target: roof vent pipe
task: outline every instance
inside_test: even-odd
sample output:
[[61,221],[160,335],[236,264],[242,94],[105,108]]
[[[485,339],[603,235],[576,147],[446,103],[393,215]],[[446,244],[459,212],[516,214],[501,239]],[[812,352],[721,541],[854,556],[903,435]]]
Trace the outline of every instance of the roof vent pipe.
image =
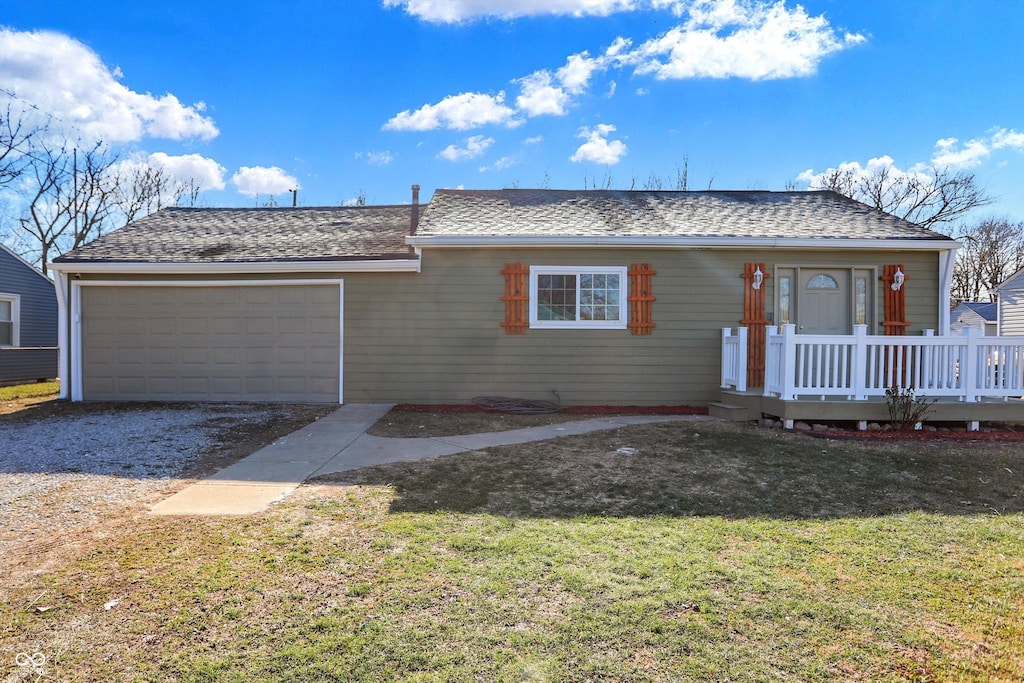
[[419,218],[419,195],[420,185],[414,184],[411,189],[412,189],[411,223],[410,225],[411,229],[410,234],[415,234],[418,226]]

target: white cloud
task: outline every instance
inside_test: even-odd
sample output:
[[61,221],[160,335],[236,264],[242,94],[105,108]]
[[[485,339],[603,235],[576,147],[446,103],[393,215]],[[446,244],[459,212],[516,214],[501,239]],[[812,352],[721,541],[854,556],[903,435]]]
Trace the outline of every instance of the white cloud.
[[984,159],[988,157],[991,151],[987,142],[979,139],[970,140],[962,146],[958,146],[958,138],[948,138],[937,141],[935,153],[931,161],[936,165],[942,167],[950,166],[968,168],[980,165]]
[[225,186],[225,179],[226,169],[214,160],[197,154],[192,154],[172,156],[162,152],[157,152],[149,155],[148,162],[154,166],[164,168],[179,182],[187,182],[193,179],[202,190],[223,190]]
[[1008,130],[997,128],[992,131],[991,141],[994,149],[1010,148],[1024,153],[1024,132],[1019,132],[1015,130]]
[[266,194],[270,195],[279,194],[293,190],[301,189],[297,179],[279,167],[249,167],[243,166],[231,177],[231,182],[236,188],[239,193],[250,197],[254,197],[260,194]]
[[876,178],[882,173],[895,184],[902,178],[912,179],[926,186],[932,183],[933,179],[925,170],[925,165],[917,164],[905,170],[897,167],[893,158],[887,155],[871,158],[863,167],[858,161],[844,162],[834,168],[830,168],[820,172],[808,169],[797,176],[797,180],[808,184],[810,189],[820,189],[824,187],[823,179],[837,171],[851,175],[854,184]]
[[524,144],[529,145],[539,144],[539,143],[543,142],[544,138],[541,134],[536,136],[529,137],[524,140]]
[[607,165],[615,165],[627,152],[626,144],[619,140],[607,140],[608,136],[616,130],[615,126],[608,124],[599,124],[593,128],[581,127],[577,137],[587,140],[576,151],[570,159],[574,162],[587,161]]
[[380,151],[358,152],[353,156],[357,159],[366,159],[367,163],[374,166],[385,166],[391,163],[394,159],[394,155],[389,151],[385,150],[386,151]]
[[[404,110],[385,123],[384,130],[467,130],[488,125],[518,126],[528,117],[567,114],[576,99],[588,91],[595,76],[615,69],[632,69],[634,75],[651,75],[660,80],[700,78],[743,78],[754,80],[806,77],[815,73],[822,58],[865,41],[863,34],[838,33],[824,16],[810,17],[801,5],[789,10],[782,1],[772,3],[765,0],[628,0],[505,0],[496,3],[479,0],[385,0],[388,6],[402,6],[410,13],[432,21],[456,22],[484,16],[506,18],[547,14],[588,13],[602,15],[615,11],[654,10],[667,11],[686,20],[658,37],[634,47],[632,38],[618,36],[597,58],[584,51],[568,56],[564,65],[554,70],[542,69],[510,81],[521,87],[513,108],[505,104],[505,92],[494,95],[467,93],[449,96],[434,104],[426,104],[414,111]],[[606,97],[613,97],[617,87],[611,80]],[[635,90],[638,95],[648,94],[646,87]]]
[[466,141],[465,146],[461,147],[450,145],[439,153],[437,157],[450,161],[461,161],[476,158],[484,154],[489,147],[495,143],[494,138],[486,137],[482,135],[478,135],[470,137]]
[[477,169],[481,172],[487,172],[493,170],[504,170],[514,165],[514,161],[509,157],[501,157],[493,164],[489,166],[482,166]]
[[124,76],[118,66],[112,70],[86,45],[64,34],[49,31],[23,32],[0,29],[0,82],[19,97],[56,118],[59,124],[67,124],[79,130],[84,136],[109,143],[135,142],[148,137],[176,140],[194,138],[209,140],[220,134],[212,119],[202,115],[206,105],[202,103],[185,106],[172,93],[159,96],[136,92],[118,82]]
[[563,115],[569,98],[565,90],[559,87],[553,86],[551,74],[547,70],[542,70],[518,80],[522,87],[521,93],[516,100],[516,106],[530,117],[542,115]]
[[384,124],[383,130],[410,131],[424,131],[442,128],[457,130],[466,130],[490,124],[502,124],[513,126],[518,124],[514,117],[515,111],[504,104],[505,92],[500,92],[495,96],[478,93],[464,93],[447,97],[436,104],[427,104],[412,113],[408,110],[401,112]]
[[758,80],[802,77],[814,74],[821,60],[828,55],[864,42],[866,38],[860,34],[838,34],[823,16],[811,17],[801,5],[789,10],[783,3],[747,2],[740,0],[698,0],[688,7],[688,20],[659,37],[645,42],[630,51],[626,40],[613,45],[615,57],[624,65],[634,66],[636,74],[653,74],[657,79],[724,78],[736,77]]
[[568,57],[565,65],[556,72],[557,78],[569,93],[577,95],[586,91],[592,76],[595,72],[604,70],[606,67],[604,59],[590,58],[588,52],[584,52],[572,55]]
[[[438,23],[459,23],[486,18],[511,19],[552,15],[577,17],[594,16],[603,17],[618,12],[635,10],[647,4],[647,0],[502,0],[498,2],[483,0],[384,0],[384,7],[401,7],[409,14],[427,22]],[[656,3],[661,0],[650,0]]]
[[995,151],[1006,149],[1019,152],[1024,152],[1024,133],[1011,129],[997,128],[990,129],[988,135],[972,139],[962,144],[954,137],[941,139],[936,142],[935,149],[931,162],[934,166],[947,167],[973,168],[980,165]]

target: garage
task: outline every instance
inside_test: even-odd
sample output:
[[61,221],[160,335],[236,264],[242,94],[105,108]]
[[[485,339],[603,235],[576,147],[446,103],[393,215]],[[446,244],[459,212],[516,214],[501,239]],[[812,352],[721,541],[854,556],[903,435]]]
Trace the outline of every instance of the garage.
[[225,401],[341,403],[342,290],[340,281],[193,282],[167,283],[82,282],[77,288],[80,315],[76,348],[79,358],[81,397],[85,400],[130,401]]

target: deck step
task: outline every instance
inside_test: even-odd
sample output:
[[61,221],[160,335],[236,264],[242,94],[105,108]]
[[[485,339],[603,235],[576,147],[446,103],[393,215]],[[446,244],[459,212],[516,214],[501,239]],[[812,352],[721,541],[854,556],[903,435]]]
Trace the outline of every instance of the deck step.
[[735,405],[719,402],[712,402],[708,404],[708,414],[713,417],[734,422],[744,422],[748,420],[748,408],[745,406]]

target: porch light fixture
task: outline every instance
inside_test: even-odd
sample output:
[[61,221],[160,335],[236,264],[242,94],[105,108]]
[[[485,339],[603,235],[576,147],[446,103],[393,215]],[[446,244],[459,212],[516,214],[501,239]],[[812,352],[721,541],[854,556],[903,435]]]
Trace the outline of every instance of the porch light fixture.
[[893,281],[890,286],[893,291],[899,291],[902,287],[904,283],[905,279],[905,275],[899,267],[893,275]]
[[759,266],[758,267],[753,274],[753,278],[751,286],[755,290],[760,290],[764,277],[764,275]]

